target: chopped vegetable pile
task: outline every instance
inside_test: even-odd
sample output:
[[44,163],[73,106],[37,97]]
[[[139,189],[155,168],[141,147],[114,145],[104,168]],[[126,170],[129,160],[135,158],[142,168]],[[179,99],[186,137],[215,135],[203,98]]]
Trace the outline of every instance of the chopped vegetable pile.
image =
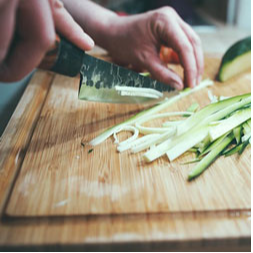
[[[192,180],[201,174],[216,159],[223,154],[226,157],[236,153],[242,154],[246,147],[251,144],[251,93],[228,98],[226,97],[215,97],[209,91],[210,104],[201,109],[197,103],[193,103],[186,111],[180,112],[176,112],[158,113],[169,107],[180,99],[208,86],[214,83],[209,80],[205,80],[200,85],[193,89],[186,89],[178,95],[167,100],[147,110],[141,112],[124,122],[109,129],[91,141],[90,144],[94,146],[100,144],[113,134],[118,151],[123,152],[130,149],[132,153],[144,152],[143,157],[146,162],[151,162],[165,155],[166,155],[171,162],[186,152],[194,152],[197,158],[186,163],[197,163],[196,167],[189,173],[188,180]],[[143,126],[145,122],[156,120],[159,118],[171,117],[172,116],[179,116],[180,120],[167,121],[160,127],[151,127]],[[122,131],[130,131],[134,134],[129,138],[121,142],[118,141],[117,134]]]

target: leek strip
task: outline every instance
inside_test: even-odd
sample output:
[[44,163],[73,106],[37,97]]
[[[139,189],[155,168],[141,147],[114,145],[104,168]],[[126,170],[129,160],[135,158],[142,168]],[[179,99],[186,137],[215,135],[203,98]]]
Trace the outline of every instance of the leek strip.
[[[199,106],[199,104],[195,102],[196,103],[194,103],[185,111],[189,112],[194,113],[198,110]],[[185,115],[182,116],[184,117],[189,117],[190,115],[189,114],[185,114]]]
[[[125,145],[132,141],[136,140],[137,139],[139,134],[139,130],[136,128],[132,126],[122,126],[124,127],[119,127],[114,133],[113,135],[115,140],[115,142],[114,143],[122,145]],[[121,142],[120,143],[117,137],[117,133],[121,132],[122,131],[130,131],[134,133],[131,137]]]
[[182,163],[180,164],[185,165],[199,162],[202,160],[199,158],[195,158],[197,159],[193,159],[193,160]]
[[151,138],[153,139],[154,137],[158,137],[161,135],[157,134],[149,134],[151,135],[147,135],[135,140],[135,141],[129,143],[125,145],[119,144],[117,148],[118,151],[121,152],[125,151],[134,147],[135,146],[137,146],[145,142]]
[[[189,181],[195,178],[205,171],[204,170],[208,168],[211,163],[215,161],[215,160],[226,147],[232,142],[234,138],[233,134],[231,134],[229,135],[223,139],[221,143],[207,155],[201,160],[193,170],[189,173],[188,178]],[[222,136],[221,138],[223,138]]]
[[150,76],[150,73],[148,72],[141,72],[143,73],[138,73],[141,75],[146,77]]
[[177,95],[169,99],[163,100],[165,101],[161,103],[148,109],[137,114],[133,116],[124,122],[121,123],[108,129],[98,136],[91,141],[90,140],[90,145],[95,146],[101,143],[111,136],[119,126],[130,125],[134,124],[139,120],[146,117],[150,116],[161,111],[165,109],[176,102],[182,98],[187,96],[198,91],[211,85],[213,85],[213,81],[207,79],[203,81],[199,84],[199,85],[192,89],[188,88],[181,92]]
[[177,134],[180,135],[185,132],[190,131],[188,130],[200,123],[204,119],[213,114],[218,112],[223,109],[224,110],[222,115],[216,119],[214,118],[208,122],[210,122],[221,119],[221,118],[225,117],[228,113],[232,112],[236,109],[241,107],[250,102],[251,99],[250,94],[246,94],[234,97],[224,100],[208,105],[201,110],[197,112],[190,117],[188,118],[178,127]]
[[[183,148],[183,153],[189,149],[193,147],[200,142],[207,136],[208,132],[208,128],[204,127],[202,129],[196,128],[198,129],[193,129],[186,133],[180,136],[176,136],[163,142],[153,149],[152,152],[149,151],[145,153],[143,157],[147,162],[151,162],[158,158],[162,156],[171,149],[174,153],[174,147],[176,147],[180,146],[180,148]],[[182,150],[177,149],[178,153],[182,154]]]
[[133,97],[135,92],[137,94],[141,94],[141,93],[145,94],[149,94],[156,95],[158,97],[163,97],[163,93],[158,91],[154,89],[148,88],[133,87],[119,86],[115,86],[116,91],[117,91],[121,93],[122,92],[126,92],[133,93]]
[[233,129],[247,120],[251,117],[251,109],[249,108],[250,109],[246,109],[238,111],[218,125],[210,129],[209,134],[211,141],[213,141],[215,140],[229,131]]
[[216,103],[218,101],[218,97],[214,95],[213,95],[212,91],[208,90],[208,97],[211,103]]
[[226,158],[227,157],[239,152],[241,150],[244,143],[242,143],[229,149],[224,152],[223,151],[223,156],[224,154]]
[[[177,136],[173,138],[173,141],[169,140],[159,145],[154,149],[152,155],[149,151],[144,154],[144,159],[149,162],[150,162],[167,153],[167,155],[171,161],[173,160],[183,153],[203,140],[207,136],[205,132],[209,130],[208,124],[213,121],[218,120],[226,116],[226,115],[243,106],[249,102],[251,98],[247,97],[244,99],[240,98],[238,102],[227,107],[213,114],[208,117],[207,118],[203,112],[207,113],[205,108],[193,115],[178,126],[177,131]],[[202,116],[202,118],[197,117],[198,121],[192,128],[187,131],[183,131],[183,134],[179,135],[178,130],[183,124],[187,129],[186,121],[191,118],[198,114]],[[224,103],[228,101],[224,100],[218,103]],[[195,141],[191,136],[196,136]],[[182,143],[186,143],[188,145],[182,145]],[[198,135],[198,131],[202,133]],[[231,103],[232,98],[229,102]],[[211,106],[216,105],[212,104]],[[186,142],[189,140],[189,143]]]
[[251,139],[251,133],[248,133],[242,137],[242,142],[244,142],[248,140],[250,137]]
[[121,94],[119,95],[124,96],[129,96],[140,97],[144,97],[157,99],[161,97],[156,95],[157,94],[147,93],[143,93],[131,92],[127,91],[123,91],[119,93]]
[[214,142],[210,143],[212,144],[210,145],[201,153],[200,153],[199,157],[202,157],[211,151],[217,148],[223,140],[229,133],[225,134]]
[[141,152],[141,151],[149,148],[150,146],[152,150],[152,146],[154,149],[154,143],[157,139],[157,137],[154,138],[150,138],[145,142],[137,146],[132,148],[131,151],[132,153],[136,153]]
[[200,142],[205,139],[208,134],[208,127],[202,127],[204,128],[197,129],[194,131],[193,131],[183,138],[180,135],[180,139],[175,139],[173,142],[172,146],[166,153],[170,161],[172,161],[174,160],[184,153],[189,149],[193,147]]
[[243,142],[243,144],[241,148],[238,153],[239,153],[240,156],[249,144],[250,144],[250,139],[251,139],[250,137],[247,141]]
[[173,127],[177,126],[183,122],[183,120],[179,120],[181,121],[168,121],[163,123],[162,126],[165,127]]
[[233,133],[235,137],[235,138],[238,145],[241,141],[242,129],[242,125],[239,126],[233,129]]
[[244,135],[248,133],[251,133],[251,119],[247,120],[245,123],[244,122],[242,126]]
[[163,127],[162,128],[156,127],[145,127],[138,124],[137,123],[136,127],[142,135],[143,134],[152,134],[156,133],[158,134],[162,134],[170,130],[172,128],[170,127],[165,127],[167,128]]
[[152,139],[152,141],[148,141],[144,143],[142,143],[134,148],[132,148],[132,152],[135,153],[142,151],[152,146],[154,146],[154,148],[151,150],[155,149],[155,146],[154,145],[160,144],[162,142],[166,140],[172,136],[176,133],[176,129],[175,128],[168,131],[163,134],[161,134],[156,138]]
[[148,121],[155,119],[167,117],[174,116],[182,116],[185,114],[191,114],[189,115],[193,114],[189,112],[171,112],[169,113],[163,113],[155,115],[150,116],[150,117],[139,120],[135,125],[138,130],[143,134],[158,133],[164,133],[170,130],[171,128],[172,127],[168,128],[162,127],[163,128],[155,127],[147,127],[140,125]]

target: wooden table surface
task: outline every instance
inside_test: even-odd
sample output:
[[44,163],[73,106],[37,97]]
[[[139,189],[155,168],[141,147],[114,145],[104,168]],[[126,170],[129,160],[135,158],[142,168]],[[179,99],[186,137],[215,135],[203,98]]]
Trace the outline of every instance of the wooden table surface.
[[[63,155],[62,149],[76,148],[72,145],[68,146],[69,139],[57,146],[58,135],[53,139],[49,136],[53,129],[52,124],[58,123],[55,130],[61,133],[70,133],[79,140],[82,129],[79,133],[77,128],[64,128],[64,113],[65,109],[63,100],[67,106],[73,96],[78,80],[65,78],[42,71],[38,71],[33,77],[24,94],[2,137],[0,145],[0,207],[1,213],[0,236],[0,249],[45,250],[143,250],[188,251],[249,251],[251,246],[250,197],[250,149],[246,152],[245,156],[241,162],[233,158],[229,158],[221,175],[222,165],[214,166],[192,186],[188,186],[183,176],[185,172],[164,171],[164,176],[181,184],[179,188],[170,188],[175,193],[190,194],[195,192],[203,201],[184,199],[184,195],[175,199],[167,192],[171,202],[163,206],[165,196],[153,195],[137,196],[153,202],[148,202],[144,205],[132,205],[133,211],[122,212],[122,206],[127,209],[135,199],[132,192],[132,198],[124,199],[124,195],[118,195],[127,202],[119,202],[114,206],[105,200],[102,204],[86,197],[79,196],[75,191],[64,194],[58,179],[62,179],[60,171],[71,158],[63,158],[62,167],[58,156]],[[223,84],[216,83],[213,92],[230,95],[249,91],[251,75],[247,72],[229,83]],[[219,66],[219,59],[211,57],[206,57],[206,77],[214,78]],[[80,104],[71,103],[70,113],[66,117],[67,121],[83,120],[79,108]],[[75,203],[81,202],[77,207],[66,202],[59,204],[67,195],[76,196]],[[56,146],[62,148],[56,156],[50,156],[50,148]],[[150,173],[162,178],[161,171],[152,167]],[[201,187],[209,189],[209,193],[206,202],[204,193],[201,197]],[[45,156],[50,158],[51,167],[45,167]],[[50,207],[52,199],[58,203],[59,209]],[[221,176],[220,182],[215,190],[215,176]],[[72,181],[73,189],[80,186],[78,181]],[[104,123],[97,126],[100,130],[108,123]],[[115,114],[115,106],[110,111],[111,116]],[[88,110],[95,110],[94,102]],[[49,120],[52,115],[56,115],[53,121]],[[40,176],[33,180],[32,174]],[[101,106],[99,111],[103,112],[105,107]],[[137,172],[129,171],[130,175]],[[94,188],[88,188],[90,193]],[[44,134],[48,134],[46,141]],[[32,154],[30,150],[37,150]],[[229,168],[233,172],[229,175]],[[120,188],[116,191],[121,194]],[[74,164],[79,164],[75,159]],[[45,147],[48,151],[44,152]]]

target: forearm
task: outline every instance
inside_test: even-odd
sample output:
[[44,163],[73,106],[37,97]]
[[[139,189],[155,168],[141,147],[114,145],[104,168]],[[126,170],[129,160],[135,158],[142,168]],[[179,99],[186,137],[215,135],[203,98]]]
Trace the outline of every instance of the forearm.
[[112,31],[112,25],[118,18],[117,14],[98,5],[88,0],[62,0],[64,5],[73,17],[77,23],[79,23],[86,33],[90,35],[94,39],[96,44],[107,49],[107,45],[110,40],[110,35]]

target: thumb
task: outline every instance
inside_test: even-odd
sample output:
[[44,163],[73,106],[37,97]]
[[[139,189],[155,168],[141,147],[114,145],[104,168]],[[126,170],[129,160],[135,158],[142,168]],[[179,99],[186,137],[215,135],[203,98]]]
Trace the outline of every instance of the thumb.
[[58,0],[50,0],[52,11],[56,31],[62,35],[67,39],[84,51],[89,50],[91,50],[94,46],[94,42],[90,36],[86,34],[83,30],[74,20],[64,7],[62,2]]
[[167,84],[174,88],[178,90],[182,90],[184,86],[182,79],[173,71],[168,68],[160,59],[158,56],[152,56],[154,57],[150,57],[150,59],[146,65],[146,68],[150,73],[152,77],[160,82]]

